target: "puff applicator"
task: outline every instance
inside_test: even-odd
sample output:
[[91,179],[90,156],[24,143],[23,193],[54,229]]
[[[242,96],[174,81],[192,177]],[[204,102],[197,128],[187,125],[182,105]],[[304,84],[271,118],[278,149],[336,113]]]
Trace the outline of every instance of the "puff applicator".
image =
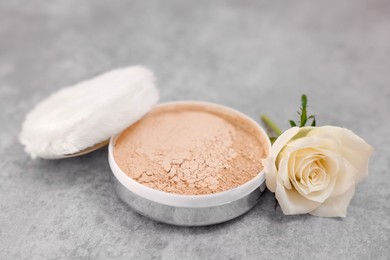
[[150,70],[139,66],[134,66],[110,71],[96,77],[62,89],[52,95],[38,104],[32,111],[28,113],[22,127],[20,135],[20,141],[25,147],[25,151],[33,158],[38,157],[52,159],[68,157],[77,154],[97,145],[102,144],[112,136],[118,133],[141,118],[145,114],[156,104],[159,98],[158,91],[154,83],[154,75]]

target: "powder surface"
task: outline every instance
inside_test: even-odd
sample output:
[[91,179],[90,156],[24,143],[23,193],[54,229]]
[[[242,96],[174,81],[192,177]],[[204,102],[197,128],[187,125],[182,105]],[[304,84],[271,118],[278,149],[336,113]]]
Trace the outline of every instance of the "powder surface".
[[152,188],[172,193],[183,194],[209,194],[224,191],[243,184],[256,176],[262,169],[261,160],[265,153],[261,142],[248,132],[243,127],[216,114],[205,111],[189,110],[182,109],[164,110],[155,109],[142,119],[124,131],[116,142],[114,150],[114,158],[121,169],[130,177],[142,184]]

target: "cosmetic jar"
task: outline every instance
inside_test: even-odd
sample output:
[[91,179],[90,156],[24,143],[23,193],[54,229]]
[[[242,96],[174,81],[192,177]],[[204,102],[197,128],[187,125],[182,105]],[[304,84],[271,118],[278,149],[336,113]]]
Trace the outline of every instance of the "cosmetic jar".
[[[262,169],[253,179],[241,185],[225,191],[210,194],[192,195],[186,195],[171,193],[151,188],[141,184],[124,173],[115,161],[114,154],[115,144],[121,133],[110,139],[108,156],[110,167],[112,171],[112,182],[115,190],[120,199],[140,214],[160,222],[182,226],[199,226],[215,224],[227,221],[235,218],[245,213],[257,204],[265,188],[265,175]],[[153,109],[198,109],[204,111],[216,111],[224,117],[233,118],[245,123],[246,130],[253,135],[263,147],[266,157],[269,153],[271,145],[264,130],[253,120],[247,116],[233,109],[224,106],[206,102],[190,101],[182,101],[180,102],[169,102],[156,105]]]

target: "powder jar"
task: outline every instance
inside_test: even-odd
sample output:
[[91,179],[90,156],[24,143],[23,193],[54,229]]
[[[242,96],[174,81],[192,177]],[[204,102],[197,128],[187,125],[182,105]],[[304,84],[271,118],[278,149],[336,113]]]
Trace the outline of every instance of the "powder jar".
[[[154,220],[165,223],[182,226],[199,226],[215,224],[227,221],[242,215],[255,206],[265,188],[265,175],[262,169],[250,180],[238,186],[224,191],[207,194],[194,195],[171,193],[149,187],[138,182],[127,175],[119,166],[115,159],[115,144],[123,132],[111,138],[109,145],[109,164],[112,171],[112,181],[116,192],[121,199],[134,210],[143,215]],[[247,116],[233,109],[224,106],[206,102],[186,101],[172,102],[162,103],[155,106],[154,110],[183,110],[192,109],[216,113],[225,118],[233,120],[245,128],[245,130],[257,140],[264,152],[264,159],[269,153],[271,145],[266,133],[256,122]]]

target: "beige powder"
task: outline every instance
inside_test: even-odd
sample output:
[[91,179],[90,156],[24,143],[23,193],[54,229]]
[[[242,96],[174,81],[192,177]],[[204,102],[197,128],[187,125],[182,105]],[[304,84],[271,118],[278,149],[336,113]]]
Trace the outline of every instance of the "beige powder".
[[116,142],[114,150],[114,158],[121,169],[130,177],[142,184],[152,188],[172,193],[185,194],[209,194],[224,191],[243,184],[256,176],[262,169],[261,161],[265,153],[261,140],[256,139],[252,133],[248,124],[242,118],[226,116],[212,109],[208,111],[197,108],[175,106],[168,109],[156,108],[146,116],[123,132]]

